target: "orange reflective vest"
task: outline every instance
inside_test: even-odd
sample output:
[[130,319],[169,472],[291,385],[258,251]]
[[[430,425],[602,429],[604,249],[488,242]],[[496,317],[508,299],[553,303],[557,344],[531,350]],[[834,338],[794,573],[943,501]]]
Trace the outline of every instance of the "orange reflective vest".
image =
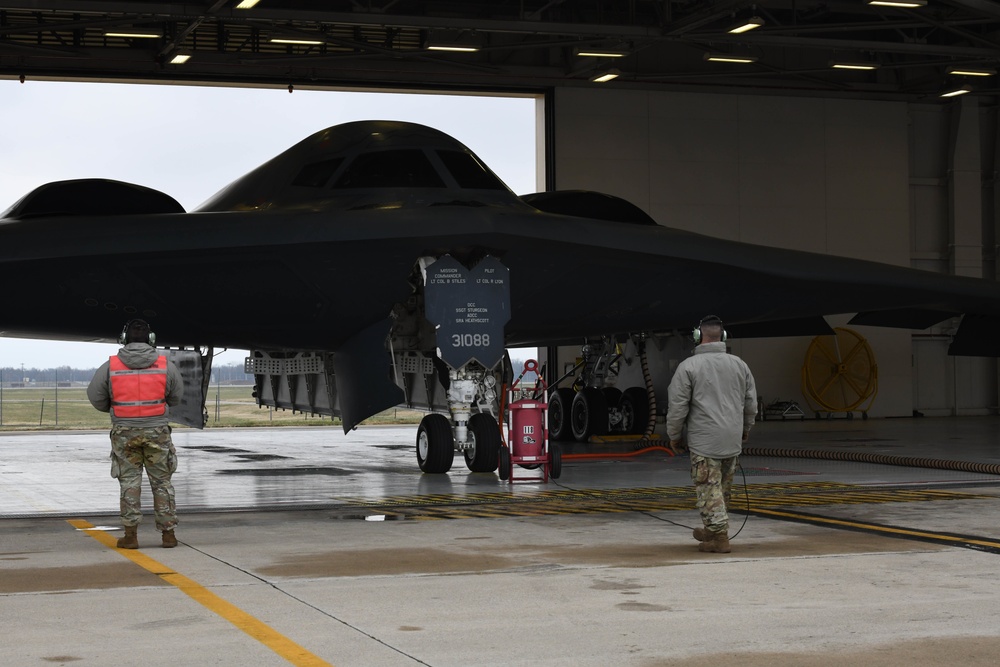
[[160,416],[166,413],[167,360],[165,356],[159,356],[153,365],[144,369],[133,369],[128,367],[116,356],[110,356],[110,380],[112,415],[121,418],[135,418]]

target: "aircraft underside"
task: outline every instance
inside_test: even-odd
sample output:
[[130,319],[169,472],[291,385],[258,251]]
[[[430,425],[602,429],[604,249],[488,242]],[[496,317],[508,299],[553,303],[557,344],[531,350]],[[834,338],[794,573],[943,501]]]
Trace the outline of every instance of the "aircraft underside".
[[[244,371],[255,376],[254,396],[260,406],[342,418],[345,432],[380,411],[396,406],[428,411],[417,430],[416,457],[422,472],[445,473],[451,469],[456,451],[462,454],[470,471],[495,472],[503,460],[503,395],[519,369],[513,369],[505,349],[503,326],[509,312],[508,271],[497,259],[488,256],[470,268],[447,256],[419,258],[410,277],[414,292],[403,302],[395,304],[385,321],[369,327],[335,352],[252,350]],[[672,363],[686,355],[690,348],[677,333],[658,335],[648,333],[616,338],[606,337],[583,346],[580,363],[555,385],[572,375],[572,386],[556,387],[548,394],[547,427],[551,440],[587,440],[612,433],[651,437],[656,424],[658,394],[664,401]]]
[[489,473],[497,469],[501,444],[499,387],[511,377],[510,361],[505,352],[504,325],[510,317],[508,271],[496,258],[487,257],[468,268],[447,254],[441,258],[427,257],[416,260],[410,280],[414,292],[403,302],[395,304],[386,318],[358,334],[335,352],[252,350],[245,363],[246,372],[255,375],[255,397],[259,405],[342,418],[345,432],[379,411],[396,406],[428,411],[418,429],[416,452],[421,471],[444,474],[451,468],[455,452],[462,452],[470,470]]

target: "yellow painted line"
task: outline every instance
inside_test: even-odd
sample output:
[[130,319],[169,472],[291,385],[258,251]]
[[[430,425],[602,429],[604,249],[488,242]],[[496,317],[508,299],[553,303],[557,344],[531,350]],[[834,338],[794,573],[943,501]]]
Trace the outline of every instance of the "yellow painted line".
[[293,665],[300,667],[333,667],[329,663],[314,655],[304,648],[244,611],[211,592],[193,580],[172,570],[167,566],[147,556],[138,550],[124,549],[116,549],[116,538],[102,531],[95,530],[93,525],[83,520],[68,520],[69,525],[83,531],[102,544],[113,549],[122,556],[174,586],[208,609],[231,623],[237,628],[263,644]]
[[992,549],[1000,549],[1000,541],[981,540],[938,533],[886,526],[818,516],[782,511],[763,509],[751,506],[751,511],[756,514],[792,519],[818,524],[825,524],[874,532],[893,534],[907,537],[959,544],[969,544],[986,547]]

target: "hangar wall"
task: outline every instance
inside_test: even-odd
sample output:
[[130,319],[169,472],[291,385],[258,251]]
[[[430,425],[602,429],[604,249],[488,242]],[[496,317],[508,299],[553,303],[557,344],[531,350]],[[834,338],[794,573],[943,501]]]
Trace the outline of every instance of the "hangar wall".
[[[568,88],[556,90],[550,100],[552,119],[551,189],[593,189],[626,198],[650,213],[660,224],[745,242],[853,257],[922,268],[983,276],[982,231],[994,227],[991,202],[986,215],[966,195],[979,188],[980,166],[984,138],[995,143],[995,137],[982,129],[996,125],[960,103],[947,106],[870,101],[729,94],[644,92]],[[982,414],[997,407],[997,370],[995,360],[947,358],[947,330],[916,332],[854,326],[871,344],[878,364],[879,390],[869,413],[873,416],[909,416],[917,408],[932,414]],[[792,337],[783,339],[732,341],[733,350],[752,366],[763,401],[795,400],[806,410],[808,403],[801,391],[801,369],[810,338]],[[833,326],[843,326],[850,316],[828,318]],[[745,298],[766,300],[767,294],[747,293]],[[717,310],[706,301],[705,314]],[[955,202],[956,189],[965,194]]]

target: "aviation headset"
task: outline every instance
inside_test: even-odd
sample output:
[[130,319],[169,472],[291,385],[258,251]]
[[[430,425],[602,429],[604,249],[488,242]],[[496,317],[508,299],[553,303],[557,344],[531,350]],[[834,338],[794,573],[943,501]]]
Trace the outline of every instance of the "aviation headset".
[[[125,345],[129,342],[145,342],[152,346],[155,346],[156,336],[146,321],[139,319],[128,320],[123,328],[119,336],[118,341],[120,345]],[[128,337],[129,329],[137,325],[141,325],[147,332],[146,341],[129,341]]]
[[[696,344],[700,343],[702,339],[701,327],[705,324],[718,324],[721,328],[723,324],[721,319],[717,316],[713,315],[709,315],[702,318],[693,330],[692,335],[693,339]],[[723,326],[721,340],[723,342],[727,340],[727,333]]]

